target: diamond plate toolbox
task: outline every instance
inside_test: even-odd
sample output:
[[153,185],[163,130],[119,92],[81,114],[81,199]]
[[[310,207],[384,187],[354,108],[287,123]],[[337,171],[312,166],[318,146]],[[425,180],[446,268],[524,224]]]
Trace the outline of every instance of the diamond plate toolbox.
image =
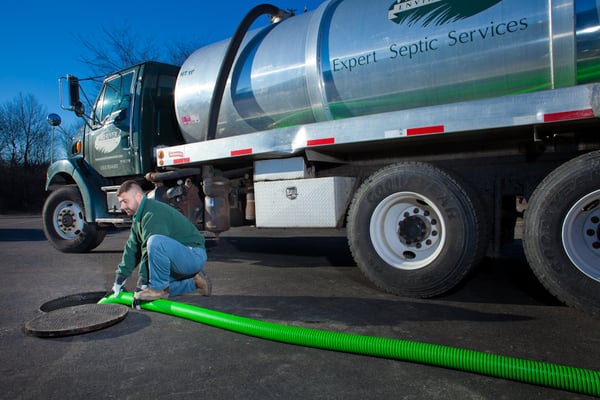
[[256,220],[256,227],[336,227],[338,222],[343,215],[356,179],[348,177],[325,177],[323,178],[299,179],[272,181],[255,182]]

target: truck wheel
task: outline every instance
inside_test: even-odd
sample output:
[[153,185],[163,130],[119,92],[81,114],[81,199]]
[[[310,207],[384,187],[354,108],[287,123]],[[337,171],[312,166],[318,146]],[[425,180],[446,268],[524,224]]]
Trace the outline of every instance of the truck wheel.
[[385,168],[377,172],[365,181],[356,193],[349,210],[347,227],[349,244],[354,258],[362,272],[377,286],[388,292],[400,295],[418,297],[431,297],[451,290],[461,282],[483,257],[488,241],[486,222],[480,202],[461,184],[447,173],[429,164],[417,163],[400,163]]
[[63,252],[70,253],[77,253],[89,251],[98,246],[103,240],[105,235],[105,231],[97,229],[96,224],[86,222],[84,217],[83,202],[77,188],[73,187],[63,187],[51,193],[45,203],[43,210],[43,226],[45,234],[50,243],[57,249]]
[[540,183],[531,196],[525,216],[523,240],[525,254],[532,269],[540,282],[554,295],[566,304],[593,315],[600,316],[600,152],[596,151],[579,157],[565,163],[552,172]]

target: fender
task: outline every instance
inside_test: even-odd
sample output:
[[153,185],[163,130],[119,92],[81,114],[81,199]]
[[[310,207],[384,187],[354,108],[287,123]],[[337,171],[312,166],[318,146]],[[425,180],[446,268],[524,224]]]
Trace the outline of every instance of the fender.
[[47,172],[46,191],[54,190],[58,187],[75,183],[80,191],[82,197],[85,214],[85,220],[88,222],[95,222],[97,218],[108,217],[106,197],[105,193],[100,189],[108,183],[81,157],[73,157],[73,158],[56,161],[49,168]]

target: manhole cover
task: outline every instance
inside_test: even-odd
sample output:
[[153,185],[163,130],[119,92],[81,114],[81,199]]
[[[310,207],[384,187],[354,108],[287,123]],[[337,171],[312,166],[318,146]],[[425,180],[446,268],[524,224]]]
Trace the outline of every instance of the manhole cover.
[[126,316],[128,312],[128,308],[118,304],[82,304],[82,305],[60,308],[38,316],[26,323],[25,328],[26,333],[40,337],[59,337],[79,334],[99,330],[113,325],[123,320]]

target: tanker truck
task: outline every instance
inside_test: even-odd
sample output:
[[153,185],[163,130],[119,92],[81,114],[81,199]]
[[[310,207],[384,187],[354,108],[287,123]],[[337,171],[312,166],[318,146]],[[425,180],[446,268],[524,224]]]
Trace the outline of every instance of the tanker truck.
[[[196,50],[180,67],[150,61],[107,75],[95,104],[83,105],[85,80],[68,74],[59,85],[70,95],[63,105],[86,121],[70,157],[49,166],[43,220],[46,238],[61,252],[86,252],[101,244],[106,231],[131,223],[119,207],[115,189],[126,179],[136,179],[147,191],[147,195],[176,207],[203,231],[218,234],[236,226],[249,225],[258,228],[344,228],[351,252],[360,270],[378,288],[397,295],[427,298],[447,293],[465,280],[484,257],[496,257],[515,237],[516,221],[523,221],[522,242],[529,265],[546,288],[563,302],[593,315],[600,316],[600,0],[327,0],[314,10],[293,16],[267,4],[252,8],[229,39]],[[256,29],[255,19],[270,14],[272,23]],[[517,201],[528,204],[525,210],[516,208]]]

